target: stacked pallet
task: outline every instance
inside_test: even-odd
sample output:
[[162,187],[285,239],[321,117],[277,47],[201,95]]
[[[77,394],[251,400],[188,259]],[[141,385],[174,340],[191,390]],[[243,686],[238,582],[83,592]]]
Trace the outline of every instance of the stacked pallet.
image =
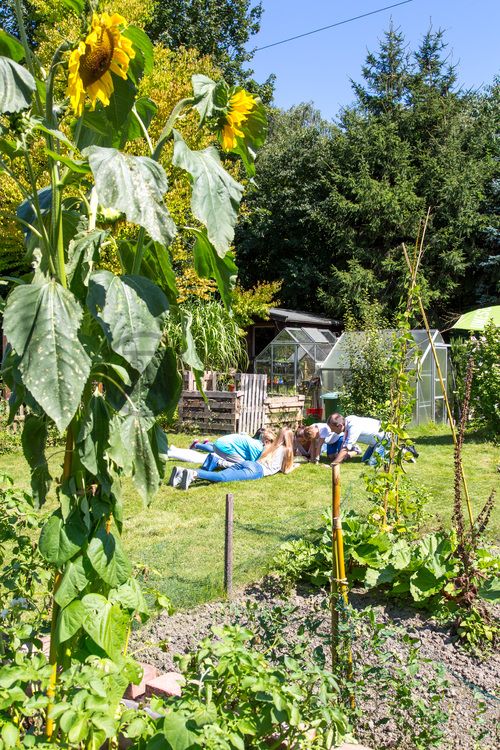
[[221,433],[227,434],[237,432],[240,413],[241,392],[209,391],[205,392],[208,402],[208,406],[198,391],[190,391],[186,390],[182,392],[178,407],[179,421],[183,428],[191,427],[197,429],[204,434]]
[[288,395],[286,396],[268,396],[264,402],[265,408],[265,422],[267,426],[279,428],[285,425],[295,429],[302,423],[305,399],[305,395]]

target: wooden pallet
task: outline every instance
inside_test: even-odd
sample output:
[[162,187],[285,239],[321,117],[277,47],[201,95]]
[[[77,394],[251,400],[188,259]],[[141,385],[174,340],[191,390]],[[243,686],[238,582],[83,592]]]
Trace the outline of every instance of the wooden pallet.
[[276,427],[288,426],[295,430],[301,424],[303,417],[303,412],[305,400],[305,396],[301,395],[292,396],[271,396],[266,399],[265,404],[266,415],[265,420],[266,425]]
[[208,406],[198,391],[189,391],[185,390],[182,393],[178,408],[180,424],[196,425],[204,434],[215,433],[229,433],[238,432],[240,409],[241,392],[206,391]]

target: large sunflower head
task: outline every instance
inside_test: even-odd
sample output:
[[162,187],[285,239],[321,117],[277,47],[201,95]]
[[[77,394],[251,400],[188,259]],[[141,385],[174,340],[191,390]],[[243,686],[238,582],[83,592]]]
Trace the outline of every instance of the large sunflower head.
[[221,140],[222,148],[226,151],[231,151],[236,147],[237,143],[236,141],[237,137],[244,138],[244,133],[241,127],[246,120],[248,120],[250,114],[255,108],[257,104],[256,100],[253,96],[243,89],[239,89],[229,98],[228,109],[221,132]]
[[67,93],[70,97],[71,105],[77,116],[82,114],[86,94],[90,98],[93,110],[98,99],[105,107],[109,104],[110,97],[114,89],[111,72],[126,80],[130,60],[136,56],[130,40],[120,32],[126,24],[125,18],[118,14],[110,15],[106,13],[98,15],[94,12],[91,29],[85,40],[81,40],[78,45],[71,53],[69,60],[69,71]]

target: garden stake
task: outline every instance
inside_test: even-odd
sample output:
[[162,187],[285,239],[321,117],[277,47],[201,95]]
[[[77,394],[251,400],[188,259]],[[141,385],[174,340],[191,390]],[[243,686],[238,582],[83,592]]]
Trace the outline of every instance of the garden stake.
[[[445,403],[453,441],[456,449],[458,441],[454,420],[452,415],[448,397],[436,351],[432,338],[428,321],[420,294],[417,294],[418,303],[426,331],[435,364]],[[474,530],[474,522],[470,498],[467,484],[462,462],[460,457],[459,464],[470,524],[472,531]],[[412,265],[405,246],[403,243],[403,249],[406,261],[410,271],[412,273]]]
[[[340,511],[341,490],[340,471],[340,465],[332,465],[332,568],[331,591],[331,637],[332,665],[339,660],[339,613],[337,604],[341,598],[345,605],[348,606],[347,583],[344,559],[344,547]],[[348,667],[347,672],[348,679],[352,679],[352,652],[349,644],[347,656]],[[350,695],[350,701],[354,708],[354,696]]]
[[232,493],[227,493],[226,498],[225,527],[225,553],[224,576],[224,586],[226,597],[230,599],[232,595],[233,554],[233,520],[234,498]]

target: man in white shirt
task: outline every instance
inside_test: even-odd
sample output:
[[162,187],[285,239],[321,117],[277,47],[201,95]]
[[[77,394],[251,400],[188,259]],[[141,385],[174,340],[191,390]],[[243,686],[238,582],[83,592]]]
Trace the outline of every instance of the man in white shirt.
[[335,433],[339,434],[343,432],[344,436],[342,446],[332,464],[339,464],[347,458],[357,442],[362,443],[368,446],[361,460],[371,465],[376,465],[375,452],[384,457],[390,439],[381,429],[381,421],[371,418],[352,415],[345,417],[335,412],[327,420],[328,427]]

